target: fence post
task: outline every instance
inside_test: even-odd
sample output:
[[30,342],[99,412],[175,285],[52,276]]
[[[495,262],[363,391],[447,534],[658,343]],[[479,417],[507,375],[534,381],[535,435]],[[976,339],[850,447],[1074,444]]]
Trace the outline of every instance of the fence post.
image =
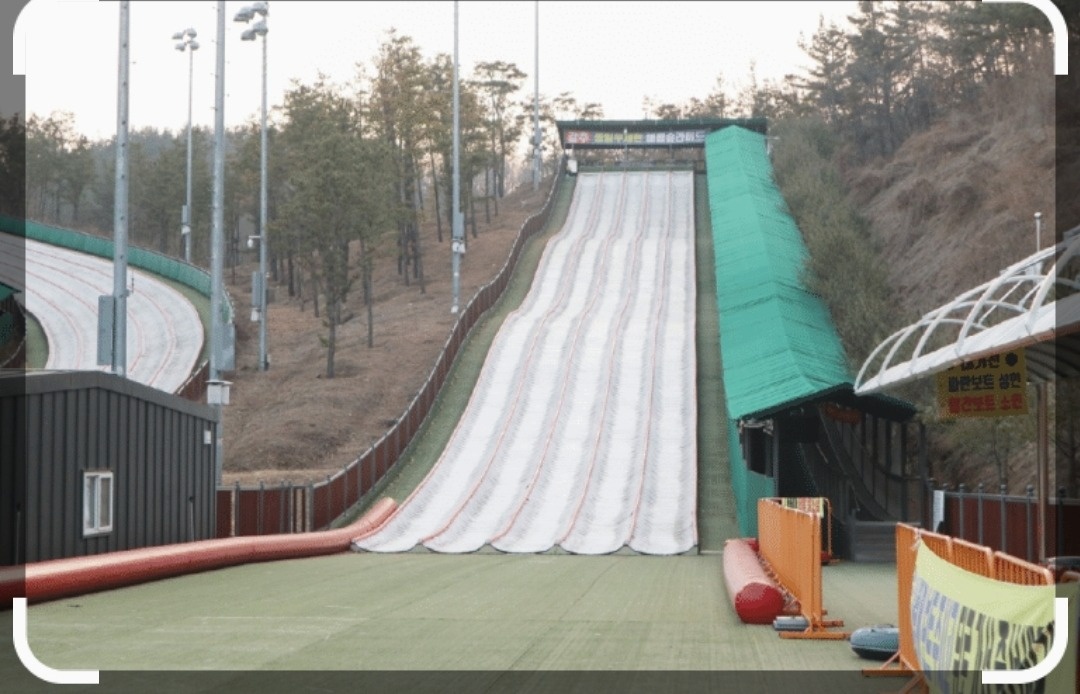
[[285,480],[288,487],[288,501],[285,502],[286,506],[286,518],[288,518],[288,532],[296,532],[296,491],[293,487],[293,480]]
[[259,480],[257,520],[258,535],[265,535],[265,515],[264,511],[265,503],[265,485],[263,480]]
[[965,501],[964,497],[965,487],[965,483],[960,483],[957,488],[959,503],[959,532],[955,535],[966,540],[965,531]]
[[[287,495],[284,499],[283,503],[282,522],[286,525],[283,532],[295,533],[294,506],[294,493],[291,481],[283,480],[283,495]],[[288,491],[285,491],[286,487]]]
[[1007,527],[1006,508],[1006,496],[1007,488],[1006,484],[1002,483],[999,485],[1000,525],[1001,551],[1008,554],[1006,527]]
[[240,520],[239,513],[241,497],[241,487],[238,480],[235,484],[233,511],[233,523],[232,536],[236,536],[239,534],[240,524]]
[[281,482],[281,489],[277,490],[280,497],[278,500],[278,532],[285,532],[285,481],[284,478]]
[[1064,555],[1064,500],[1067,490],[1065,486],[1059,486],[1055,511],[1056,513],[1056,555],[1060,557]]
[[306,509],[306,531],[310,532],[314,530],[314,484],[309,482],[306,488],[306,501],[305,505]]
[[1034,490],[1034,486],[1030,484],[1026,488],[1026,523],[1027,549],[1026,558],[1029,562],[1033,560],[1033,538],[1032,515],[1032,502]]
[[983,504],[984,498],[983,494],[984,486],[982,482],[979,482],[976,489],[977,513],[977,521],[978,543],[981,545],[985,545],[984,540],[984,523]]

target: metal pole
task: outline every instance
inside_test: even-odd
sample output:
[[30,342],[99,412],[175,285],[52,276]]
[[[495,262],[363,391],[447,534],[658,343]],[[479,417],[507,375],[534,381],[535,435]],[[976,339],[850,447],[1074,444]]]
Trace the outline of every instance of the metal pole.
[[1047,531],[1047,506],[1049,494],[1049,479],[1048,468],[1049,464],[1048,431],[1049,425],[1046,387],[1044,383],[1036,383],[1037,411],[1037,452],[1036,456],[1038,469],[1037,480],[1038,485],[1037,494],[1038,498],[1037,521],[1038,563],[1044,563],[1046,559]]
[[458,1],[454,1],[454,48],[452,93],[453,97],[452,152],[453,165],[452,180],[452,199],[451,203],[452,217],[451,242],[452,250],[452,301],[451,314],[457,314],[459,310],[460,286],[460,245],[465,241],[460,210],[460,116],[458,64]]
[[984,512],[983,508],[984,500],[984,487],[981,481],[977,486],[976,494],[977,508],[977,535],[979,544],[984,545]]
[[266,288],[267,266],[267,122],[267,35],[265,32],[262,36],[262,88],[260,186],[260,280],[258,284],[260,291],[259,303],[260,311],[259,356],[259,370],[264,371],[268,370],[267,337],[267,292]]
[[1026,488],[1025,506],[1026,532],[1027,550],[1025,558],[1029,561],[1033,561],[1034,557],[1032,548],[1033,542],[1032,501],[1034,490],[1033,486],[1029,484]]
[[193,62],[194,48],[189,44],[187,49],[189,53],[189,89],[187,135],[186,170],[186,190],[185,205],[182,216],[182,234],[184,246],[184,257],[186,262],[191,263],[191,239],[192,231],[191,227],[192,205],[192,106],[193,84]]
[[1036,233],[1036,251],[1041,250],[1041,221],[1042,213],[1037,211],[1034,215],[1035,219]]
[[958,486],[959,524],[959,529],[955,532],[955,536],[963,539],[967,539],[965,535],[965,524],[964,520],[965,514],[965,498],[964,494],[965,490],[965,484],[961,482]]
[[1007,486],[1004,484],[999,484],[999,507],[1000,551],[1008,553],[1007,544],[1007,506],[1006,502]]
[[120,5],[117,128],[116,142],[115,193],[114,212],[113,325],[111,370],[121,377],[126,377],[126,312],[127,282],[128,200],[128,102],[129,80],[129,1],[122,1]]
[[[217,0],[217,36],[215,82],[215,123],[213,161],[213,190],[211,244],[211,345],[209,365],[209,380],[218,382],[221,376],[223,332],[223,270],[224,208],[224,144],[225,128],[224,124],[225,16],[225,0]],[[218,418],[217,436],[215,442],[217,483],[221,484],[223,463],[223,427],[222,406],[218,403],[215,407]]]
[[534,2],[534,23],[535,31],[534,44],[535,48],[534,63],[534,151],[533,176],[533,191],[538,190],[541,174],[541,140],[539,124],[539,0]]

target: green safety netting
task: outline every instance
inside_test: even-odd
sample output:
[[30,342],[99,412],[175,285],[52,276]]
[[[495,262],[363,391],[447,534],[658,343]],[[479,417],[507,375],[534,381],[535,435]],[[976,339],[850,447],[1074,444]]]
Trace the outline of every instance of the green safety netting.
[[763,135],[733,126],[708,135],[706,142],[709,201],[713,227],[724,385],[731,420],[764,415],[837,389],[850,389],[852,381],[842,346],[824,302],[805,288],[801,277],[808,256],[800,233],[774,183]]
[[824,302],[804,288],[802,274],[808,255],[799,231],[775,185],[763,135],[737,127],[729,127],[707,135],[705,148],[709,201],[713,230],[721,353],[728,420],[731,477],[740,532],[749,537],[757,534],[757,499],[775,494],[773,479],[750,470],[742,456],[737,427],[739,419],[766,415],[836,391],[850,390],[852,382],[841,343]]

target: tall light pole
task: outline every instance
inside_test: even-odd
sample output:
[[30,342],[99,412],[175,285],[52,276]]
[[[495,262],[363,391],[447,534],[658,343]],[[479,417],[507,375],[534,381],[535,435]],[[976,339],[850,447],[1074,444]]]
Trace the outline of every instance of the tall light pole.
[[451,239],[452,261],[452,301],[451,314],[457,314],[459,310],[460,286],[460,268],[461,256],[464,251],[464,232],[462,215],[460,209],[460,108],[458,66],[458,1],[454,0],[454,47],[452,95],[453,93],[452,158],[453,169],[452,178],[452,220]]
[[258,36],[262,36],[262,79],[260,185],[259,241],[260,267],[257,277],[253,279],[253,314],[257,312],[260,325],[259,332],[259,357],[258,370],[263,371],[267,370],[269,365],[267,350],[267,292],[266,287],[267,265],[267,81],[267,32],[268,2],[257,2],[240,10],[233,20],[240,22],[250,22],[257,14],[261,17],[242,33],[241,40],[252,41]]
[[192,202],[192,96],[193,74],[193,52],[199,48],[199,43],[195,40],[197,33],[195,29],[189,28],[174,34],[171,38],[179,42],[175,45],[176,50],[183,52],[187,51],[189,55],[189,82],[187,132],[186,174],[186,189],[185,204],[182,209],[181,222],[181,233],[183,241],[185,262],[191,263],[191,224]]
[[114,235],[113,242],[113,295],[99,298],[99,364],[109,364],[112,372],[122,377],[126,377],[126,326],[128,219],[128,171],[129,63],[129,1],[122,1],[120,5],[118,59],[117,126],[115,153]]
[[534,15],[534,45],[535,51],[534,62],[534,135],[533,191],[538,190],[541,174],[541,138],[539,124],[539,0],[535,0]]
[[225,0],[218,0],[216,27],[215,108],[214,128],[211,245],[211,346],[209,363],[208,400],[215,406],[218,417],[217,433],[215,443],[215,461],[217,482],[221,484],[223,464],[223,422],[221,405],[227,403],[227,385],[220,378],[224,365],[225,315],[223,279],[224,229],[224,155],[225,133],[224,117],[225,67]]

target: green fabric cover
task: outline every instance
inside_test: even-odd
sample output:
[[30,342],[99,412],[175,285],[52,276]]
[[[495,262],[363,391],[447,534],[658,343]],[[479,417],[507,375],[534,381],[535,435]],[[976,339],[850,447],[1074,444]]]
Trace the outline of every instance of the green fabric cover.
[[705,146],[709,200],[713,229],[724,384],[730,420],[760,416],[838,388],[850,388],[852,383],[843,348],[824,302],[805,288],[802,279],[807,252],[799,231],[775,185],[763,135],[738,127],[730,127],[709,134]]

